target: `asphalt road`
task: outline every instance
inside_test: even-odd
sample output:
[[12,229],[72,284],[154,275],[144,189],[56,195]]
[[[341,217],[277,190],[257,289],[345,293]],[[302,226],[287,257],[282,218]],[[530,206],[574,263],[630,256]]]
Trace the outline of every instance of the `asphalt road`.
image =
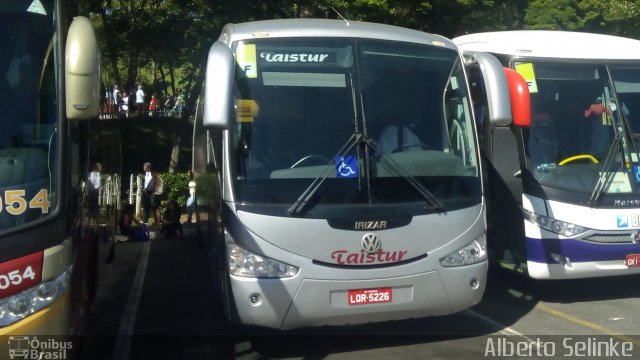
[[471,309],[451,316],[380,323],[358,326],[305,329],[283,332],[249,328],[231,328],[223,321],[206,257],[194,227],[187,227],[182,239],[157,239],[142,243],[119,243],[116,249],[116,260],[107,266],[93,310],[88,335],[84,337],[83,358],[93,359],[426,359],[531,358],[640,358],[640,276],[631,276],[561,281],[535,281],[511,272],[492,269],[483,301]]

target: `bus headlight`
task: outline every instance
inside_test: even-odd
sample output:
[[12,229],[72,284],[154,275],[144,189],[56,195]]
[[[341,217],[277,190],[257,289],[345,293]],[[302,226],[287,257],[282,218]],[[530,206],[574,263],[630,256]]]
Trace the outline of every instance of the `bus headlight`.
[[445,267],[454,267],[475,264],[483,261],[487,259],[486,242],[485,234],[476,239],[464,247],[440,259],[441,265]]
[[19,293],[1,300],[0,303],[0,327],[7,326],[20,320],[31,314],[32,314],[52,303],[63,295],[69,286],[71,271],[71,266],[57,277],[49,281],[45,282]]
[[246,250],[241,247],[234,244],[227,244],[227,259],[230,274],[245,277],[268,278],[279,278],[292,277],[296,275],[299,269],[297,267],[266,257],[258,255]]
[[11,297],[7,304],[7,308],[9,312],[17,316],[22,316],[26,315],[29,311],[31,307],[32,298],[27,294],[22,293]]
[[566,237],[572,237],[584,232],[588,230],[587,228],[574,224],[562,221],[549,217],[542,215],[537,215],[527,210],[523,210],[524,218],[543,229],[562,235]]

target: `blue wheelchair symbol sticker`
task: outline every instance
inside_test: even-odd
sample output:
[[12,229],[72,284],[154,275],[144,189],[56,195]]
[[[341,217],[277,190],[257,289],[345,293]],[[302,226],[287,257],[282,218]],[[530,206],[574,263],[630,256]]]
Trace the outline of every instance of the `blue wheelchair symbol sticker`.
[[357,157],[353,156],[347,156],[343,157],[336,157],[335,161],[336,169],[336,178],[353,178],[358,176]]
[[633,165],[634,176],[635,180],[636,183],[640,183],[640,165]]
[[617,227],[620,228],[625,228],[629,227],[628,217],[625,215],[618,215],[617,218]]

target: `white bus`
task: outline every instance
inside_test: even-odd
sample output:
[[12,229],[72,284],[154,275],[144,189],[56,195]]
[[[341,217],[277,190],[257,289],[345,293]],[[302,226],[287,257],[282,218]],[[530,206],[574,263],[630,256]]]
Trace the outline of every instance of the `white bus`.
[[511,31],[465,35],[452,40],[465,52],[488,52],[499,58],[504,66],[514,69],[526,80],[531,98],[531,118],[512,127],[502,127],[489,124],[478,130],[484,140],[481,145],[483,155],[489,162],[489,250],[495,250],[497,259],[505,266],[526,271],[531,277],[541,279],[561,279],[633,274],[639,274],[640,243],[640,164],[638,158],[638,142],[640,130],[640,41],[606,35],[553,31]]
[[[488,266],[485,248],[485,209],[474,119],[462,58],[454,44],[442,37],[393,26],[333,20],[297,19],[228,24],[208,54],[204,95],[194,130],[194,165],[200,224],[207,226],[227,317],[237,323],[280,329],[314,326],[351,324],[450,314],[479,303],[484,291]],[[478,58],[485,70],[503,75],[487,87],[505,97],[509,96],[503,69],[498,60],[486,54]],[[510,106],[497,101],[490,110],[493,121],[511,122]]]

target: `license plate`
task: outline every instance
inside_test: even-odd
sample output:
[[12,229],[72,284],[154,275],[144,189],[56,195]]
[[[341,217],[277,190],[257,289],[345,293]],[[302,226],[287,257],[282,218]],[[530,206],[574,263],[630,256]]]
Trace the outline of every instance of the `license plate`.
[[386,303],[392,301],[392,288],[385,288],[361,289],[348,290],[348,305],[359,305],[377,303]]
[[629,254],[627,255],[626,256],[626,265],[629,267],[636,267],[640,266],[640,254]]

